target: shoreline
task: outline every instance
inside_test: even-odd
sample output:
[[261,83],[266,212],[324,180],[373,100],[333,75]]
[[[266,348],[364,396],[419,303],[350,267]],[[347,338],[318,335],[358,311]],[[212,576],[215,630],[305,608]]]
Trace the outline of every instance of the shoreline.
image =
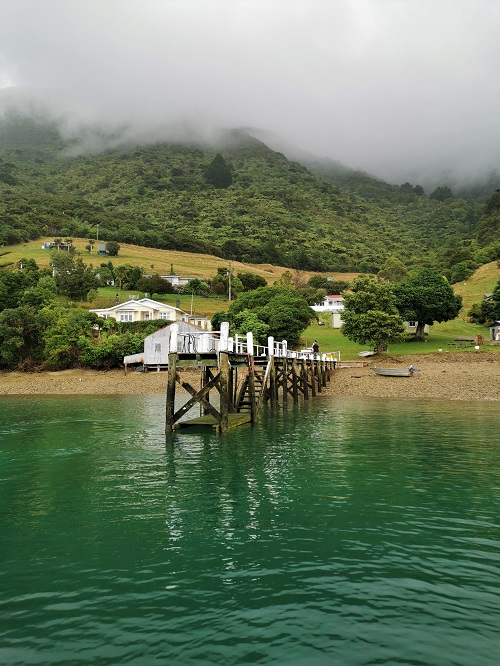
[[[366,366],[361,368],[340,368],[334,372],[331,379],[318,395],[322,397],[331,396],[348,396],[394,398],[413,398],[500,402],[500,354],[488,352],[466,353],[457,352],[451,355],[446,353],[395,357],[387,356],[368,361]],[[31,395],[136,395],[166,393],[167,372],[125,372],[119,369],[106,371],[72,369],[68,370],[31,373],[0,371],[0,396]],[[409,378],[376,376],[371,370],[371,366],[404,367],[412,364],[421,372]],[[195,387],[199,386],[199,372],[191,370],[182,372],[191,377],[191,384]]]

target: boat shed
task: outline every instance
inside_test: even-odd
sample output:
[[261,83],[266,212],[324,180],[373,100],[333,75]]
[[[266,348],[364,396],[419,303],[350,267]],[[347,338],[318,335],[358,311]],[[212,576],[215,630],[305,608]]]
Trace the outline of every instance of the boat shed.
[[[158,371],[167,369],[168,365],[169,345],[172,323],[147,336],[144,340],[144,352],[124,357],[123,361],[126,371],[129,365],[141,366],[145,369],[153,369]],[[195,352],[196,341],[200,334],[207,334],[206,330],[183,321],[176,322],[179,333],[183,334],[182,339],[184,344],[187,348],[182,350],[187,353]]]

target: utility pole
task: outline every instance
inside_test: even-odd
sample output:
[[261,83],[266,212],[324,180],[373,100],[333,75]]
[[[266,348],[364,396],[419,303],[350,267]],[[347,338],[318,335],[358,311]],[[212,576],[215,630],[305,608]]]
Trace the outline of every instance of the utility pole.
[[228,263],[228,269],[227,273],[228,277],[228,300],[231,301],[231,283],[232,267],[232,263],[230,260]]

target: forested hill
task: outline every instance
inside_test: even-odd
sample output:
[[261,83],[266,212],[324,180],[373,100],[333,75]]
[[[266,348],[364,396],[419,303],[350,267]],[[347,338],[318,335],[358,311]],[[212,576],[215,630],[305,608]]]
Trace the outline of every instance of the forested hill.
[[[490,261],[496,258],[495,234],[490,234],[489,217],[492,211],[478,202],[456,199],[447,191],[433,199],[411,185],[398,188],[360,174],[363,186],[353,187],[345,182],[335,185],[325,175],[292,161],[243,132],[228,132],[215,146],[166,143],[128,147],[119,145],[119,138],[88,133],[78,140],[64,141],[52,123],[11,116],[0,122],[0,242],[11,244],[43,235],[94,238],[99,224],[99,239],[133,243],[145,246],[215,254],[225,258],[249,262],[270,263],[307,270],[377,272],[388,256],[395,255],[409,268],[425,264],[445,270],[462,261]],[[116,147],[97,151],[98,144]],[[342,174],[347,182],[356,172]],[[382,190],[391,196],[379,196]]]

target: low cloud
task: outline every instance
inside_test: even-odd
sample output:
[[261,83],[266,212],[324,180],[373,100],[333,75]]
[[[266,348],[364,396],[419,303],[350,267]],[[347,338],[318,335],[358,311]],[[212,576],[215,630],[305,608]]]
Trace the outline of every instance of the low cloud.
[[129,140],[182,139],[185,134],[210,137],[221,127],[255,127],[279,136],[297,148],[340,161],[398,183],[432,173],[480,174],[500,166],[500,89],[497,83],[500,66],[500,3],[489,0],[394,1],[388,0],[329,1],[287,0],[226,0],[2,0],[0,31],[0,105],[16,99],[45,108],[59,118],[66,133],[76,133],[85,124],[97,124],[108,133],[120,129]]

